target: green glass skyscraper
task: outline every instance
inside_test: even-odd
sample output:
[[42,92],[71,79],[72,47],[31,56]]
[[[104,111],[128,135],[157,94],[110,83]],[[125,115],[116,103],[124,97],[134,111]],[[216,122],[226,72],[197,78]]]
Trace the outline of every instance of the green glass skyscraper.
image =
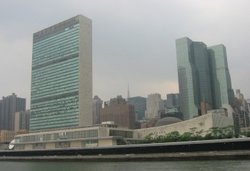
[[212,46],[208,48],[209,56],[210,58],[211,72],[213,80],[212,84],[213,96],[214,108],[219,108],[224,104],[231,104],[234,97],[234,94],[231,83],[231,79],[228,66],[226,50],[225,46],[221,44],[221,45]]
[[92,25],[91,20],[83,16],[79,15],[57,24],[33,34],[32,74],[31,97],[31,108],[30,131],[36,131],[59,128],[79,127],[92,125]]
[[216,109],[220,108],[224,104],[229,104],[232,97],[231,95],[232,93],[231,80],[228,68],[226,52],[224,45],[218,45],[208,48],[205,43],[199,42],[195,42],[186,37],[176,40],[176,51],[177,55],[178,75],[179,82],[180,100],[180,109],[183,114],[185,120],[190,119],[196,116],[203,114],[207,110],[212,109]]

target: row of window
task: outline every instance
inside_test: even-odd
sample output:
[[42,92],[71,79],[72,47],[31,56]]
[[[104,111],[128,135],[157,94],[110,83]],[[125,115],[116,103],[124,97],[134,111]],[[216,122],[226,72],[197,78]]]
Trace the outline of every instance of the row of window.
[[73,119],[71,118],[76,118],[78,116],[79,112],[78,106],[74,106],[71,108],[63,108],[63,110],[59,108],[52,111],[53,110],[44,109],[40,110],[40,113],[38,109],[37,112],[33,115],[32,116],[31,121],[32,119],[32,123],[39,122],[41,123],[46,122],[45,124],[46,124],[55,120],[56,121],[66,120],[69,119],[68,122],[71,122],[69,121]]
[[72,29],[68,31],[61,32],[49,37],[46,37],[42,40],[34,43],[33,45],[33,49],[38,50],[45,47],[46,49],[46,46],[50,43],[52,44],[57,42],[59,41],[63,41],[65,37],[67,38],[71,38],[72,35],[78,35],[79,31],[79,29],[75,28],[77,29]]
[[121,136],[125,138],[133,138],[133,132],[131,131],[120,130],[116,130],[110,129],[109,132],[109,136]]
[[46,85],[50,83],[51,84],[55,83],[55,85],[54,86],[61,82],[63,82],[67,81],[72,82],[72,76],[74,79],[78,78],[77,75],[78,77],[78,73],[76,72],[70,72],[72,73],[67,73],[67,75],[58,75],[58,77],[50,78],[49,76],[46,78],[41,78],[41,80],[37,81],[33,81],[32,79],[32,86],[40,85],[39,86],[40,88],[42,84],[46,84]]
[[72,46],[72,43],[70,47],[66,47],[62,49],[54,49],[55,53],[49,53],[45,55],[41,55],[41,57],[39,57],[39,60],[35,61],[33,59],[32,64],[33,67],[37,65],[39,65],[53,61],[57,59],[59,59],[71,54],[77,53],[79,52],[79,48],[78,45]]
[[69,140],[85,138],[93,138],[98,137],[98,130],[96,129],[93,129],[89,130],[84,130],[76,131],[64,132],[52,133],[37,135],[31,135],[19,137],[16,138],[16,142],[19,143],[37,142],[44,142],[60,140]]
[[76,84],[71,85],[67,86],[64,86],[62,83],[61,86],[55,87],[48,89],[44,90],[44,91],[37,89],[32,90],[31,94],[32,96],[31,100],[34,102],[36,100],[43,99],[55,96],[59,96],[64,94],[73,92],[78,91],[78,87],[80,87]]
[[[47,109],[51,109],[51,110],[55,109],[59,109],[65,107],[63,106],[68,107],[73,105],[74,106],[78,106],[79,104],[79,96],[77,95],[75,96],[68,96],[61,98],[57,98],[49,100],[46,100],[46,99],[43,101],[35,103],[36,102],[32,102],[31,105],[32,112],[39,112],[39,108],[40,110]],[[35,110],[36,109],[38,110]]]
[[41,50],[40,52],[34,49],[33,50],[33,58],[32,56],[33,62],[33,66],[39,64],[60,58],[69,53],[70,52],[75,52],[79,50],[79,41],[77,37],[72,35],[72,37],[68,39],[64,38],[64,39],[68,40],[66,42],[62,41],[63,42],[56,42],[53,44],[57,46],[55,47],[51,46],[46,48],[41,48]]
[[77,91],[79,87],[78,82],[74,81],[75,82],[71,81],[74,83],[67,85],[62,84],[64,83],[57,83],[59,84],[55,87],[51,86],[47,86],[47,88],[33,88],[31,92],[32,98],[32,100],[39,99],[47,97],[49,97],[64,94]]
[[43,51],[45,49],[53,48],[57,48],[62,46],[63,47],[67,44],[69,44],[69,42],[79,42],[79,37],[77,33],[72,33],[74,32],[70,33],[66,36],[61,36],[60,39],[55,39],[52,41],[46,41],[45,44],[41,45],[34,45],[33,48],[34,53],[35,51],[34,55],[36,55]]
[[61,52],[66,51],[71,51],[70,49],[79,47],[79,41],[77,37],[75,36],[73,36],[73,37],[64,41],[54,43],[54,48],[52,45],[46,48],[42,48],[40,51],[40,52],[36,50],[33,50],[33,54],[32,54],[34,58],[34,62],[42,62],[42,60],[47,59],[50,57],[55,55]]
[[[63,60],[61,61],[56,62],[58,61],[53,62],[52,60],[52,63],[47,65],[47,64],[43,66],[38,68],[34,68],[32,69],[35,75],[34,76],[38,75],[37,74],[38,72],[38,74],[42,71],[44,71],[46,73],[51,73],[51,70],[55,69],[54,68],[60,71],[61,68],[69,68],[69,69],[73,67],[71,66],[77,65],[74,67],[78,67],[79,59],[78,60],[79,56],[78,53],[76,53],[60,58]],[[71,58],[68,58],[69,57]]]
[[[98,140],[96,139],[94,140],[84,140],[79,143],[81,143],[81,147],[92,146],[98,146]],[[55,144],[55,148],[70,148],[71,146],[71,142],[65,141],[67,142],[56,142]],[[32,144],[32,149],[44,149],[46,148],[46,144],[44,143],[34,143],[36,144]],[[25,145],[23,144],[20,144],[16,145],[15,149],[18,150],[23,150],[25,149]]]
[[67,121],[70,122],[70,120],[75,118],[77,119],[76,113],[78,113],[78,110],[76,109],[70,109],[68,110],[63,110],[65,111],[59,110],[51,112],[37,114],[33,116],[31,117],[33,118],[31,118],[33,122],[32,123],[36,122],[37,123],[43,123],[42,119],[45,120],[49,120],[45,122],[47,123],[53,121],[57,121],[70,119]]
[[59,120],[56,118],[55,118],[56,120],[51,120],[53,119],[47,120],[49,119],[45,119],[43,120],[41,119],[39,120],[44,122],[37,123],[35,122],[31,122],[33,121],[31,118],[31,120],[30,126],[31,130],[42,130],[55,129],[65,127],[75,127],[79,125],[79,119],[73,116],[74,117],[70,117],[66,115],[61,117],[64,117],[64,120]]
[[61,74],[65,74],[69,72],[74,72],[78,71],[79,65],[79,60],[78,58],[74,58],[62,62],[56,63],[55,64],[40,68],[32,71],[32,81],[38,79],[49,77],[52,77],[57,76]]
[[78,104],[79,98],[80,97],[76,94],[74,94],[74,95],[62,97],[63,98],[57,98],[49,100],[33,103],[31,103],[31,109],[36,108],[43,108],[47,107],[51,108],[57,106],[57,105],[61,105],[65,106],[73,104]]
[[[56,95],[61,93],[65,93],[73,91],[78,91],[79,86],[78,75],[78,71],[74,68],[76,68],[78,64],[73,63],[72,66],[69,65],[65,68],[60,67],[48,68],[48,70],[51,70],[49,74],[46,68],[44,71],[39,72],[40,70],[33,73],[32,84],[32,100],[39,98]],[[77,59],[75,63],[77,63]]]
[[[71,29],[72,28],[77,27],[79,24],[79,20],[77,19],[71,19],[73,20],[68,20],[51,27],[48,28],[38,32],[34,34],[34,42],[42,41],[43,39],[47,37],[51,37],[59,33],[60,32]],[[70,29],[65,29],[68,28]]]
[[[79,27],[75,27],[75,28],[67,30],[65,30],[65,31],[58,34],[56,34],[45,39],[38,41],[33,44],[34,48],[37,48],[35,47],[43,45],[45,44],[46,45],[48,41],[51,41],[56,40],[64,35],[66,35],[73,32],[77,30],[78,31],[79,31]],[[76,25],[74,26],[80,26],[78,25],[80,24]]]
[[79,120],[78,121],[79,113],[79,101],[78,96],[70,96],[64,98],[45,101],[40,102],[31,104],[31,112],[32,110],[31,119],[31,127],[35,128],[36,127],[42,127],[46,125],[52,127],[54,123],[55,125],[53,126],[64,124],[69,126],[76,125],[78,124]]

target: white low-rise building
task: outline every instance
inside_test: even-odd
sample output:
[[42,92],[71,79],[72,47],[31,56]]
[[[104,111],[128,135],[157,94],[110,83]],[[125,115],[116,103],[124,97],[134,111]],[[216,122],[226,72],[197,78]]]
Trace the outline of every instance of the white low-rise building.
[[139,142],[144,139],[147,135],[151,134],[154,136],[164,135],[174,131],[178,131],[179,133],[190,132],[192,128],[196,128],[196,131],[201,131],[205,132],[211,128],[216,127],[224,127],[233,125],[233,119],[229,117],[225,109],[210,110],[206,115],[204,115],[188,120],[167,125],[155,127],[140,129],[133,130],[129,129],[118,128],[112,123],[107,122],[100,125],[93,126],[89,127],[79,128],[74,128],[61,130],[57,130],[44,132],[38,132],[26,134],[23,134],[15,136],[15,141],[14,145],[16,150],[48,149],[71,148],[99,147],[111,146],[128,144],[132,144],[136,142]]
[[164,135],[171,132],[176,131],[180,132],[178,133],[190,132],[192,128],[196,128],[196,131],[200,131],[203,130],[203,132],[204,132],[214,127],[221,127],[232,126],[234,125],[233,120],[233,119],[227,116],[227,112],[223,109],[218,109],[216,110],[211,110],[206,114],[192,119],[180,122],[175,123],[173,124],[156,127],[147,128],[141,129],[136,130],[139,136],[139,138],[143,138],[148,135],[151,134],[154,136]]
[[74,148],[97,147],[101,147],[119,145],[127,144],[132,143],[136,140],[138,136],[137,133],[129,129],[125,129],[117,128],[112,125],[104,124],[106,125],[102,125],[80,128],[67,129],[61,130],[63,129],[52,131],[42,132],[38,132],[26,134],[19,135],[15,136],[15,143],[14,145],[16,150],[23,150],[44,149],[49,149],[70,148]]

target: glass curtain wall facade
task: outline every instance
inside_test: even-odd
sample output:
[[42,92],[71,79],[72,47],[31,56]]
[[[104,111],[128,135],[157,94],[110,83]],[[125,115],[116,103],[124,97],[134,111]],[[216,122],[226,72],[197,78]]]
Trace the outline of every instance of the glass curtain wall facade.
[[85,17],[79,15],[70,19],[33,34],[32,74],[31,97],[31,110],[30,131],[36,131],[57,128],[74,127],[91,125],[92,121],[91,102],[92,104],[92,74],[91,21]]
[[[197,81],[198,87],[198,92],[199,90],[198,96],[199,102],[204,102],[210,105],[211,107],[212,103],[212,99],[211,84],[211,80],[209,64],[209,60],[208,56],[207,47],[204,43],[200,42],[193,42],[193,54],[195,65]],[[199,106],[200,104],[201,103],[196,104]]]
[[128,104],[130,104],[134,106],[136,114],[136,120],[141,120],[145,118],[146,102],[146,98],[142,97],[138,97],[140,96],[136,97],[129,97],[128,100]]
[[198,82],[196,74],[194,59],[192,55],[193,51],[192,46],[192,41],[187,38],[177,39],[176,44],[177,61],[178,73],[179,88],[180,96],[180,109],[183,114],[184,120],[190,119],[197,115],[198,113],[198,90],[197,92],[198,86],[197,82]]
[[233,95],[231,84],[231,80],[228,67],[227,61],[226,50],[223,45],[218,45],[207,48],[206,44],[199,42],[194,42],[188,38],[184,37],[176,40],[176,52],[177,56],[178,76],[179,81],[180,101],[180,109],[183,114],[185,120],[190,119],[196,116],[206,113],[207,110],[212,109],[216,109],[220,108],[224,104],[230,104],[230,99],[232,99]]
[[224,104],[231,104],[231,102],[234,97],[234,95],[231,83],[231,79],[228,66],[227,58],[226,49],[224,45],[218,45],[210,47],[208,49],[210,56],[210,61],[212,78],[213,78],[212,82],[214,107],[217,108],[221,107]]

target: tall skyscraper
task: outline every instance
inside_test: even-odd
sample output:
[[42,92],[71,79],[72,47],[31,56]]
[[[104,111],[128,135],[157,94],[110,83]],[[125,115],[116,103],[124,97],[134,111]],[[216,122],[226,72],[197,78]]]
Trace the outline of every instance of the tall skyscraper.
[[33,34],[32,74],[31,99],[31,109],[30,130],[35,131],[58,128],[76,127],[92,125],[92,25],[91,20],[83,16],[79,15]]
[[93,119],[93,124],[100,124],[100,116],[103,103],[103,102],[98,96],[94,96],[92,105]]
[[234,98],[234,94],[231,83],[231,79],[228,66],[226,49],[224,45],[220,44],[222,45],[213,46],[208,48],[209,56],[211,67],[212,84],[213,96],[214,107],[217,108],[221,107],[224,104],[230,104],[233,98]]
[[202,42],[195,42],[186,37],[185,38],[177,39],[176,42],[176,51],[177,55],[178,75],[179,82],[180,100],[180,109],[183,114],[185,120],[190,119],[196,116],[206,113],[207,110],[215,108],[220,108],[224,104],[229,104],[232,97],[232,92],[230,75],[228,69],[227,59],[225,47],[223,45],[219,45],[208,47]]
[[26,99],[17,97],[14,93],[12,95],[5,97],[2,98],[2,100],[0,100],[0,110],[1,108],[0,115],[0,130],[14,130],[15,122],[15,112],[24,111],[26,110]]
[[161,98],[161,95],[157,93],[153,94],[148,95],[147,99],[146,100],[146,108],[145,115],[146,119],[160,118],[161,111],[164,111],[164,104]]

